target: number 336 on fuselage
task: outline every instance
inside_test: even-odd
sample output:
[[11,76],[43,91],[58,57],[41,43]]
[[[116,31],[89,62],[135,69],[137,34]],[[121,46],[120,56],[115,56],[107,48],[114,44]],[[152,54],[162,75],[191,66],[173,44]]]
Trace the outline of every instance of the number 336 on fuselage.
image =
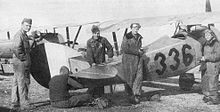
[[179,39],[178,38],[174,39],[167,36],[168,37],[165,36],[145,47],[143,49],[147,49],[147,53],[143,56],[144,62],[144,75],[143,75],[145,80],[154,80],[158,79],[163,78],[180,75],[199,65],[199,60],[201,57],[201,47],[199,42],[189,37],[185,38],[185,40]]

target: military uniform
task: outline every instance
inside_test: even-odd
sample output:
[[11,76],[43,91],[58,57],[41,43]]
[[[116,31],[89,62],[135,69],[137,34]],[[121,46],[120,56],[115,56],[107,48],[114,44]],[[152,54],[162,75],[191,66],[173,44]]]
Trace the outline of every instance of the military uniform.
[[[209,102],[215,104],[220,103],[219,101],[218,94],[218,81],[220,70],[220,49],[219,34],[217,37],[215,33],[218,33],[216,29],[211,27],[211,29],[214,29],[215,31],[208,29],[208,27],[204,26],[195,26],[193,30],[192,27],[189,32],[184,31],[180,31],[179,34],[183,34],[185,36],[189,35],[191,37],[198,41],[201,45],[201,49],[202,55],[204,58],[201,62],[200,71],[201,71],[202,83],[201,81],[202,91],[204,95],[205,95],[203,99],[205,102]],[[209,40],[206,39],[211,39]]]
[[[110,44],[106,38],[100,36],[99,39],[96,40],[92,38],[87,41],[87,60],[91,66],[92,64],[93,63],[100,64],[105,62],[105,54],[107,54],[109,58],[112,58],[113,56],[113,48],[111,44]],[[106,49],[107,47],[107,51],[106,53]]]
[[[28,37],[24,32],[23,30],[19,30],[14,37],[14,41],[13,48],[14,46],[13,53],[13,61],[12,59],[14,69],[14,73],[12,85],[12,97],[11,95],[12,104],[16,105],[20,105],[25,106],[29,105],[28,100],[28,92],[30,81],[30,72],[29,70],[31,62],[30,57],[30,47]],[[20,103],[19,101],[20,99]]]
[[[100,36],[97,40],[92,37],[92,38],[87,41],[87,60],[92,67],[92,65],[93,63],[98,64],[104,63],[105,61],[105,54],[109,55],[108,56],[108,58],[112,58],[113,56],[113,48],[112,46],[106,38]],[[104,93],[104,88],[102,85],[101,87],[89,88],[88,92],[94,96],[95,95],[102,96]],[[106,51],[107,48],[107,53]]]
[[[204,96],[203,100],[206,102],[217,103],[219,102],[218,93],[218,81],[220,70],[220,43],[217,37],[214,32],[206,27],[203,26],[199,27],[195,30],[189,33],[197,38],[194,38],[200,42],[202,47],[201,48],[202,55],[205,59],[205,61],[202,61],[201,64],[200,68],[202,80],[201,84],[202,86],[202,91],[204,95]],[[212,37],[211,40],[206,40],[207,37],[205,36],[210,36]]]
[[[206,98],[207,96],[208,100],[210,98],[213,103],[215,103],[219,102],[218,91],[218,82],[220,70],[220,43],[217,39],[211,42],[206,42],[203,47],[202,52],[203,56],[204,55],[205,60],[206,61],[201,64],[201,68],[204,68],[200,71],[202,71],[202,91]],[[215,34],[211,31],[207,31],[204,33],[209,33],[215,38],[216,38]]]
[[123,53],[122,60],[122,64],[123,74],[121,78],[127,83],[125,85],[126,93],[127,91],[129,95],[139,95],[141,94],[142,78],[143,80],[142,69],[142,63],[140,49],[142,45],[142,36],[139,34],[133,35],[132,32],[129,32],[124,38],[121,46],[122,52]]
[[69,91],[70,88],[78,89],[84,87],[81,84],[74,80],[70,78],[69,78],[68,74],[62,74],[60,75],[55,76],[50,80],[49,85],[49,93],[51,104],[53,107],[64,108],[74,107],[83,103],[84,103],[90,99],[90,95],[87,94],[74,96],[70,96]]

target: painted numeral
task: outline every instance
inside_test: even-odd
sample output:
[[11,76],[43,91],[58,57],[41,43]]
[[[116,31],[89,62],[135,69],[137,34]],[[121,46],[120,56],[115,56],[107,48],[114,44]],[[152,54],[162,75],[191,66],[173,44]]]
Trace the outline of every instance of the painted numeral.
[[167,65],[165,63],[166,58],[165,55],[160,52],[158,53],[157,53],[154,59],[154,61],[156,61],[160,58],[158,57],[161,57],[161,59],[160,63],[162,67],[162,70],[157,69],[156,72],[159,74],[157,75],[162,75],[166,69],[167,67]]
[[188,66],[192,63],[193,59],[193,55],[189,53],[186,53],[186,49],[190,50],[191,49],[193,48],[187,44],[184,44],[182,48],[183,60],[183,62],[185,66]]
[[[191,49],[193,48],[187,44],[184,44],[182,48],[183,62],[185,66],[188,66],[192,63],[193,59],[193,55],[189,53],[186,53],[186,49],[190,50]],[[165,71],[167,67],[166,62],[165,64],[166,58],[166,56],[162,53],[160,52],[156,54],[154,58],[154,61],[156,61],[160,58],[161,58],[160,63],[160,64],[162,67],[161,71],[160,69],[155,70],[157,71],[155,72],[159,74],[157,75],[162,75]],[[180,60],[179,57],[180,53],[179,52],[176,48],[172,48],[172,50],[171,48],[168,54],[170,56],[172,56],[173,52],[174,54],[175,52],[174,59],[176,62],[176,64],[174,65],[170,65],[171,70],[175,71],[176,70],[177,70],[180,64]]]
[[176,62],[176,64],[174,65],[170,65],[170,67],[173,71],[178,69],[178,68],[180,64],[180,59],[178,58],[179,56],[179,51],[177,49],[173,48],[171,49],[170,50],[168,55],[171,56],[174,52],[175,54],[174,59]]

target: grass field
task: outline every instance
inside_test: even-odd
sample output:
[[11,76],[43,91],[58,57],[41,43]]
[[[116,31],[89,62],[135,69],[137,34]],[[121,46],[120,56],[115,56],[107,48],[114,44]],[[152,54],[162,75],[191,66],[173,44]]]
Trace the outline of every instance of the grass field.
[[[48,93],[49,93],[48,89],[41,86],[31,77],[31,82],[29,95],[31,104],[37,106],[37,108],[30,111],[37,112],[220,112],[220,105],[208,105],[202,101],[202,97],[201,90],[199,84],[194,84],[192,91],[183,91],[179,89],[178,84],[178,77],[172,77],[167,79],[157,81],[149,82],[144,82],[142,88],[144,92],[141,99],[141,103],[136,105],[131,105],[128,101],[126,95],[124,91],[124,85],[116,85],[115,90],[113,94],[109,94],[105,95],[112,101],[111,107],[104,109],[100,109],[95,106],[94,107],[88,106],[84,106],[67,109],[60,109],[54,108],[48,103],[49,99]],[[11,83],[12,79],[12,75],[6,76],[0,74],[0,112],[3,112],[3,109],[11,108],[10,107]],[[160,101],[149,101],[149,95],[155,92],[161,92],[162,96]],[[87,90],[85,89],[75,91],[71,91],[72,94],[82,94]],[[195,77],[196,81],[200,82],[200,76],[197,71]]]

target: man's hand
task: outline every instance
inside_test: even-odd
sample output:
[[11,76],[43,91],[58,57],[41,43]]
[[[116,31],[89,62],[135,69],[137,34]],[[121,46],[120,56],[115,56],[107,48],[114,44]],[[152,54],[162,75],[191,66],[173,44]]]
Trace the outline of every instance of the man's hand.
[[37,30],[33,31],[32,30],[31,34],[33,38],[39,38],[41,36],[41,32]]
[[78,82],[75,80],[69,77],[68,78],[68,84],[72,86],[73,87],[75,88],[73,89],[83,88],[83,85]]
[[142,49],[139,50],[139,54],[141,57],[144,53],[145,55],[145,51]]
[[92,63],[91,67],[92,66],[95,66],[96,64],[97,63]]
[[41,32],[37,30],[36,29],[36,34],[37,36],[41,36]]
[[81,54],[83,58],[86,58],[87,54],[86,52],[82,51],[81,50]]
[[206,60],[204,56],[200,59],[201,62],[205,62]]

